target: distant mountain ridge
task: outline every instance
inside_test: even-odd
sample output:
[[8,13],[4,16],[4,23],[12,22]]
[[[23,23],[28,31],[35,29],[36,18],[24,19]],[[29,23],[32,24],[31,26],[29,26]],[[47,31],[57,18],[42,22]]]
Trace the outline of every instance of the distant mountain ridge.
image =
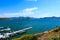
[[11,20],[15,19],[19,19],[21,20],[28,19],[60,19],[60,17],[47,17],[39,18],[27,17],[12,17],[10,18],[0,18],[0,20],[6,20],[13,19]]
[[12,17],[12,19],[60,19],[60,17],[47,17],[39,18],[27,17]]

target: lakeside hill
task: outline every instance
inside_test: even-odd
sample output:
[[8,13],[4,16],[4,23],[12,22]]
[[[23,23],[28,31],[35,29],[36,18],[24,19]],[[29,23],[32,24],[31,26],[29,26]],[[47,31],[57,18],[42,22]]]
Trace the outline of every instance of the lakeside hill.
[[0,20],[9,20],[9,18],[0,18]]
[[49,31],[46,31],[40,34],[36,34],[37,38],[37,40],[60,40],[60,27],[53,29]]
[[49,31],[46,31],[42,33],[34,34],[33,35],[31,34],[24,35],[19,38],[11,39],[14,40],[60,40],[60,27],[53,29]]

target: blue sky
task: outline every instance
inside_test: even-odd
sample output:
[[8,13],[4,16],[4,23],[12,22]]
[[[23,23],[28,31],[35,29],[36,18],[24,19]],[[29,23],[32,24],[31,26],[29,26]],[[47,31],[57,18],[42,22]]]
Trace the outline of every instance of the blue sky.
[[34,17],[38,18],[45,17],[52,17],[53,16],[60,17],[60,0],[0,0],[0,17],[17,17],[21,16],[26,17]]

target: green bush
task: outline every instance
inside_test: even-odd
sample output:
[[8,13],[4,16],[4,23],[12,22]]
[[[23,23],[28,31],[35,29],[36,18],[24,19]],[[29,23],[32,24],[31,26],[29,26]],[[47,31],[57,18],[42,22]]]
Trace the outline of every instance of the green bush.
[[29,35],[24,35],[19,38],[12,39],[15,40],[37,40],[37,37],[31,34],[27,34]]
[[48,40],[60,40],[60,36],[56,37],[56,36],[53,37]]

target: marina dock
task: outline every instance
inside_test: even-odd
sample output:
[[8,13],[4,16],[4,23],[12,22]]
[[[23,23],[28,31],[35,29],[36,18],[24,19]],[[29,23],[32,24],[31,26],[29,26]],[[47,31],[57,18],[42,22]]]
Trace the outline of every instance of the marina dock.
[[0,39],[3,38],[9,38],[10,36],[14,36],[14,35],[19,33],[19,34],[23,33],[32,28],[33,27],[30,27],[20,30],[8,33],[0,34]]

